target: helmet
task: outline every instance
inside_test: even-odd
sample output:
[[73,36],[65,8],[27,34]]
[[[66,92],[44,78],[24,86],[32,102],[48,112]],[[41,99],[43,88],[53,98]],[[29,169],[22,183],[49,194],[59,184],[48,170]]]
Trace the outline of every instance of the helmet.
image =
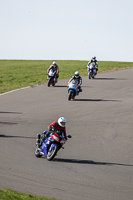
[[79,78],[79,74],[80,75],[78,71],[75,72],[75,77],[78,78]]
[[57,63],[55,61],[51,64],[56,65],[57,65]]
[[93,60],[95,61],[96,60],[96,56],[93,56],[92,59]]
[[66,121],[66,119],[64,117],[60,117],[58,120],[58,122],[59,126],[64,127],[65,127]]

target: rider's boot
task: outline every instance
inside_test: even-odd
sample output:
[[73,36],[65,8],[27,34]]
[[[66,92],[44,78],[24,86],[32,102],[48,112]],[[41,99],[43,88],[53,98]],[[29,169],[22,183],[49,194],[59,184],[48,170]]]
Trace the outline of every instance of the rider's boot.
[[82,88],[80,86],[79,89],[77,91],[77,95],[79,95],[79,92],[82,92]]
[[79,91],[80,92],[82,92],[82,88],[80,86]]
[[37,134],[36,141],[36,146],[40,147],[41,145],[41,134]]

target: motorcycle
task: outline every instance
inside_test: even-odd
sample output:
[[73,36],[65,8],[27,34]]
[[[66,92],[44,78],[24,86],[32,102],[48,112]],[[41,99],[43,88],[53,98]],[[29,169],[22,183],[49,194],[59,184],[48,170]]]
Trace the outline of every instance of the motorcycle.
[[56,71],[52,69],[48,72],[48,79],[47,77],[48,81],[48,87],[50,87],[50,85],[54,86],[55,84],[56,82],[57,84],[57,79],[55,77]]
[[94,62],[92,64],[91,62],[88,66],[88,73],[89,79],[93,78],[94,79],[97,73],[97,69],[96,71],[97,68]]
[[[40,157],[45,156],[49,162],[50,161],[54,159],[53,158],[56,156],[58,151],[62,148],[64,149],[63,145],[66,143],[66,138],[63,131],[54,131],[49,134],[48,138],[45,139],[42,144],[40,148],[38,144],[37,146],[37,142],[36,145],[35,156],[38,157]],[[41,140],[41,134],[37,134],[37,140]],[[68,134],[67,138],[71,138],[73,136],[69,135]],[[47,132],[48,131],[44,131],[43,135],[45,135]]]
[[74,99],[78,92],[78,82],[75,80],[70,81],[72,82],[68,82],[68,87],[67,85],[68,89],[68,100]]

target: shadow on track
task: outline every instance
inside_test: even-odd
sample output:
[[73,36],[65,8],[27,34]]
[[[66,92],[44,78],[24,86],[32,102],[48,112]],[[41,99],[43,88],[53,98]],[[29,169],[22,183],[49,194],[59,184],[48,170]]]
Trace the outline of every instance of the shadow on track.
[[68,87],[65,85],[66,86],[60,85],[56,85],[53,87]]
[[96,78],[93,80],[126,80],[128,79],[116,78]]
[[0,111],[0,114],[23,114],[20,112],[8,112]]
[[19,123],[13,122],[0,122],[0,124],[5,124],[8,125],[6,124],[10,125],[14,125]]
[[6,138],[25,138],[36,139],[36,137],[32,137],[20,136],[12,136],[8,135],[0,134],[0,139],[1,137]]
[[114,163],[102,162],[97,162],[90,160],[85,160],[71,159],[67,159],[57,158],[59,159],[56,158],[52,161],[56,162],[60,162],[71,163],[81,164],[96,165],[113,165],[128,166],[133,166],[133,165],[127,164]]
[[75,99],[72,101],[95,101],[96,102],[103,101],[107,102],[106,101],[119,102],[121,101],[117,100],[111,100],[97,99]]

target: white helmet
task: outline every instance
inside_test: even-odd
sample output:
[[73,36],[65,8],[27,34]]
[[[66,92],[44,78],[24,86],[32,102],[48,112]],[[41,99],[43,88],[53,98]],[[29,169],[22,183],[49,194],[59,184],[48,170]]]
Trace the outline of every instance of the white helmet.
[[56,65],[57,65],[57,63],[55,61],[51,64]]
[[80,75],[78,71],[75,72],[75,77],[78,78],[79,78],[79,74]]
[[59,126],[64,127],[65,127],[66,121],[66,119],[64,117],[60,117],[58,120],[58,122]]

